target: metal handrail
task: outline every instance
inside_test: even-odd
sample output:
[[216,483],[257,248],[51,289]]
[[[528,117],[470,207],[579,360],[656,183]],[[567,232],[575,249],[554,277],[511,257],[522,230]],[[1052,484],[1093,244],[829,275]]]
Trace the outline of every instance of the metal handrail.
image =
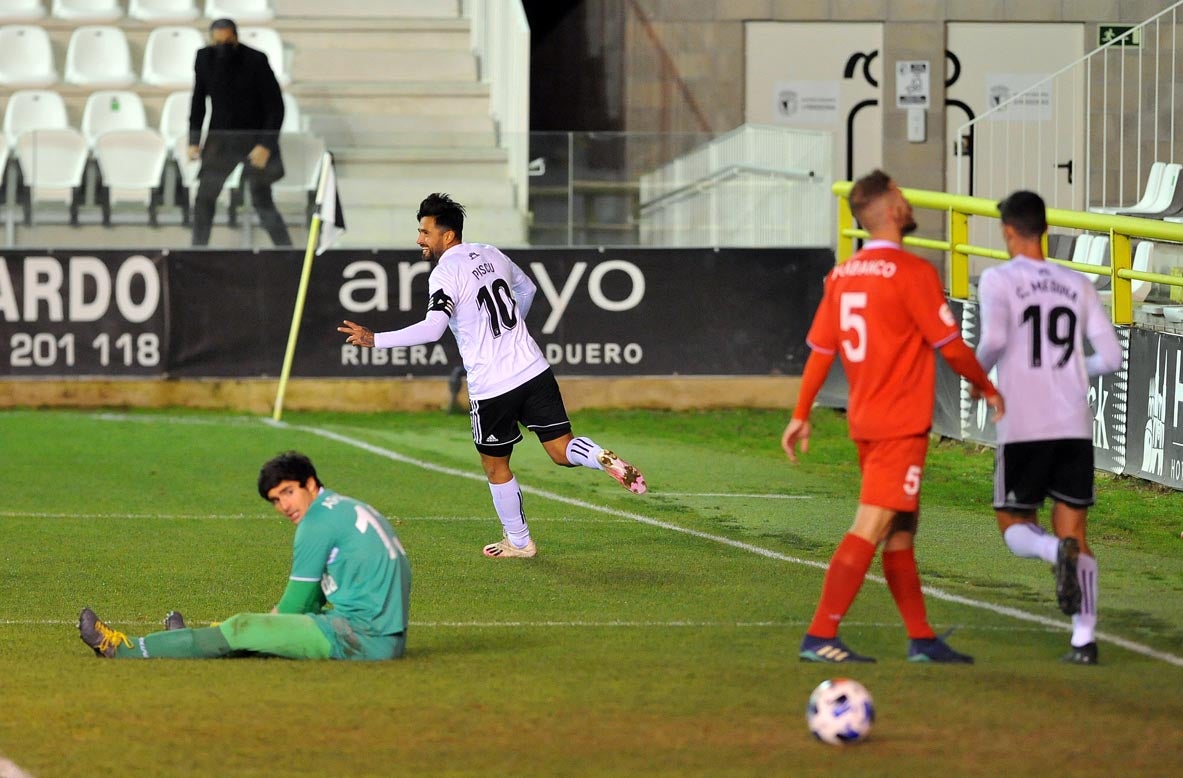
[[[1183,288],[1183,278],[1132,269],[1132,238],[1183,244],[1183,225],[1144,218],[1098,214],[1057,209],[1047,209],[1047,223],[1051,226],[1105,233],[1109,234],[1110,266],[1102,267],[1052,258],[1054,262],[1081,272],[1110,277],[1113,294],[1112,318],[1115,324],[1133,324],[1133,298],[1131,281],[1136,280]],[[1010,258],[1006,252],[973,245],[968,242],[970,216],[999,219],[998,202],[992,199],[905,188],[901,188],[904,198],[915,208],[945,212],[948,216],[948,241],[909,236],[903,240],[906,245],[948,252],[950,256],[949,293],[954,298],[969,299],[969,256],[977,256],[1005,260]],[[842,262],[854,255],[854,239],[868,237],[868,232],[855,228],[848,197],[854,182],[843,181],[834,183],[832,190],[838,199],[838,228],[837,261]]]
[[698,193],[718,183],[741,173],[751,173],[791,180],[806,180],[817,178],[815,171],[794,171],[740,163],[735,163],[689,183],[681,185],[640,205],[641,213],[684,195]]

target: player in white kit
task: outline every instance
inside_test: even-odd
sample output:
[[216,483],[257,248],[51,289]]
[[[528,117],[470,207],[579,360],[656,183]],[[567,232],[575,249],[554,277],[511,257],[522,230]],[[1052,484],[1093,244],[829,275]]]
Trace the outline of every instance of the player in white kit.
[[[1016,556],[1041,559],[1054,565],[1059,607],[1073,619],[1071,650],[1063,660],[1079,664],[1097,663],[1096,628],[1097,565],[1086,539],[1087,510],[1094,503],[1093,418],[1088,399],[1091,378],[1120,368],[1122,353],[1116,334],[1089,277],[1045,261],[1042,239],[1047,229],[1045,201],[1033,192],[1019,190],[1000,203],[1002,231],[1011,261],[984,271],[979,282],[982,328],[977,358],[985,370],[998,366],[997,388],[1009,399],[1007,415],[998,422],[994,506],[998,523],[1007,546]],[[1053,500],[1052,519],[1053,536],[1043,532],[1036,515],[1047,496]],[[1086,357],[1086,340],[1094,353]]]
[[581,466],[606,472],[633,493],[642,494],[648,488],[639,470],[586,437],[575,437],[553,371],[524,323],[537,287],[514,262],[492,245],[462,242],[465,209],[447,195],[435,193],[423,200],[417,215],[419,225],[417,242],[425,258],[438,263],[430,274],[428,313],[423,321],[399,330],[379,333],[347,320],[339,329],[354,346],[382,348],[403,347],[436,342],[450,326],[467,371],[473,436],[504,531],[502,540],[484,546],[483,553],[489,557],[533,557],[538,553],[525,519],[522,494],[509,462],[514,444],[522,440],[519,422],[535,433],[552,460],[560,466]]

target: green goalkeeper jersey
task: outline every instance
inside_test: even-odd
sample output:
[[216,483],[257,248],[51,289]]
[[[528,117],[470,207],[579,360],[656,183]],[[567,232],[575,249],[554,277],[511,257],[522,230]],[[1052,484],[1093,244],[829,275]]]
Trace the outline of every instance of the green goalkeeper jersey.
[[319,582],[334,615],[345,617],[356,630],[373,635],[391,635],[406,632],[411,581],[411,574],[405,551],[388,521],[369,505],[324,488],[297,526],[294,539],[293,561],[290,579],[294,582]]

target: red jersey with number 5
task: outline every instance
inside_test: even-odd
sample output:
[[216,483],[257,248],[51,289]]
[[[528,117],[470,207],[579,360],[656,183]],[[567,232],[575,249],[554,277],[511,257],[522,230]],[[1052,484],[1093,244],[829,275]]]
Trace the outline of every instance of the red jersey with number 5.
[[806,340],[811,349],[823,354],[840,354],[849,386],[848,419],[851,437],[856,440],[879,440],[924,434],[931,429],[935,390],[935,350],[960,337],[960,328],[949,309],[939,277],[932,265],[886,241],[871,241],[848,261],[835,267],[826,278],[824,294]]

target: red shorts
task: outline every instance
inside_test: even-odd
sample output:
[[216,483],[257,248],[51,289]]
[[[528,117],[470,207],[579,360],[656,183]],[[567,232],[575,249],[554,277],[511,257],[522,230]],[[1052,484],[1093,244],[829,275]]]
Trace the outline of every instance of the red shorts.
[[918,510],[921,481],[929,442],[928,434],[910,437],[865,441],[856,441],[862,478],[859,503],[903,512],[914,512]]

